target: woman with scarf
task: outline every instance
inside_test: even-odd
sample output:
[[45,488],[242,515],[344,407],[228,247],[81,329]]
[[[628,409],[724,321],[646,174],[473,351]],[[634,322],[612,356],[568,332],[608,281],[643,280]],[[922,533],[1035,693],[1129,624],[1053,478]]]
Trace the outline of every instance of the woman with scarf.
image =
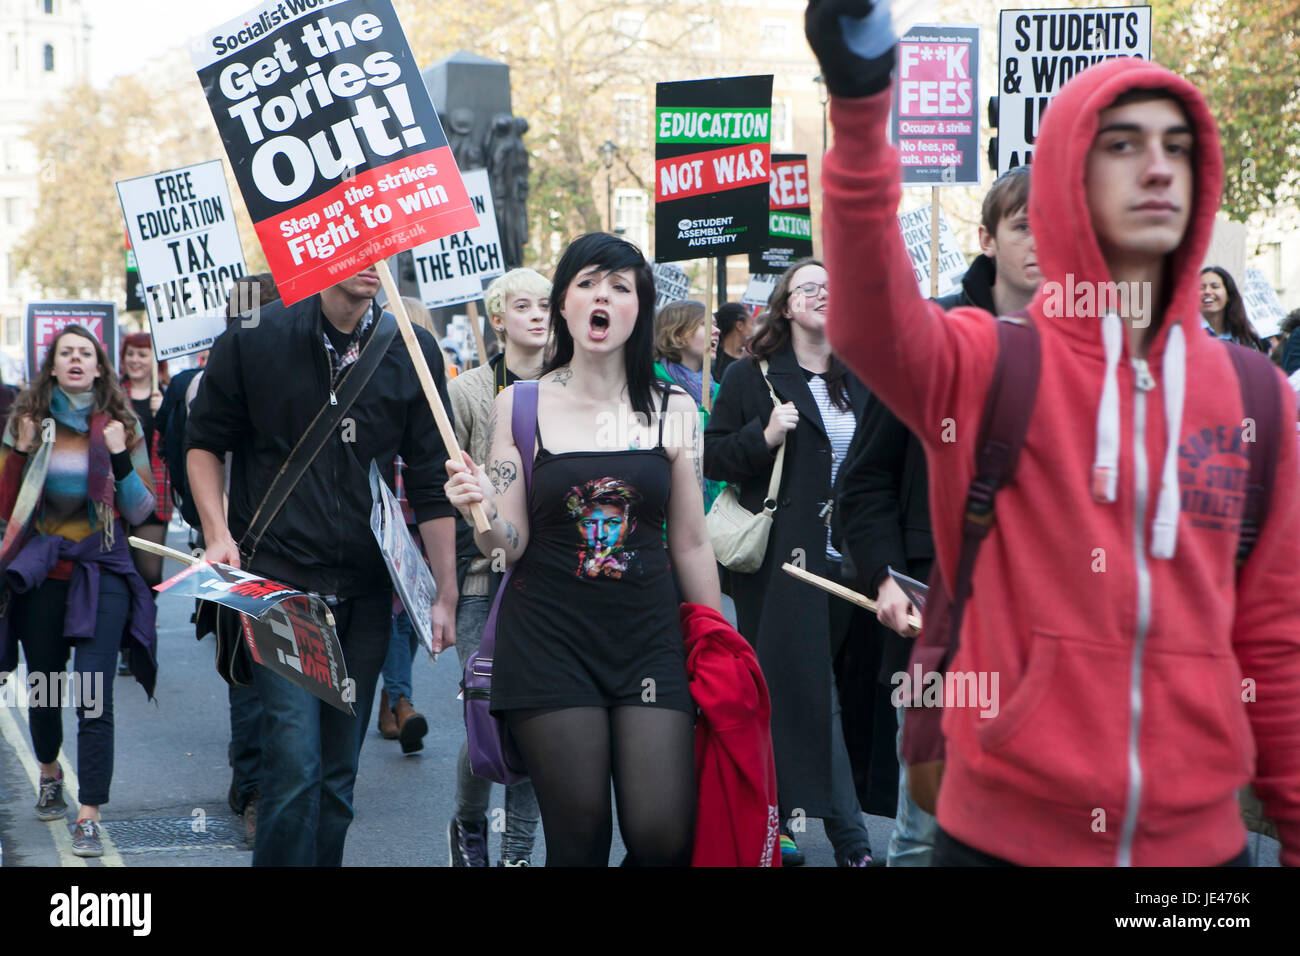
[[[662,381],[679,386],[687,391],[699,409],[701,434],[707,425],[709,416],[703,405],[703,361],[706,350],[715,350],[718,343],[718,327],[712,323],[706,324],[707,309],[703,303],[692,299],[668,304],[659,310],[655,319],[655,377]],[[703,491],[706,514],[724,483],[705,479]],[[711,399],[716,396],[719,386],[711,381]]]
[[[0,449],[0,515],[7,520],[0,555],[7,593],[0,601],[0,671],[13,672],[20,642],[28,670],[30,731],[41,772],[37,817],[47,821],[63,819],[67,810],[58,758],[62,742],[62,689],[70,686],[78,718],[79,809],[72,847],[78,856],[103,855],[100,807],[108,801],[113,764],[112,680],[119,647],[128,647],[133,674],[152,698],[156,672],[154,603],[129,554],[126,526],[142,523],[155,508],[147,449],[137,419],[128,406],[106,352],[90,332],[76,324],[63,329],[46,354],[34,382],[13,404]],[[76,648],[72,678],[65,673],[70,649]]]

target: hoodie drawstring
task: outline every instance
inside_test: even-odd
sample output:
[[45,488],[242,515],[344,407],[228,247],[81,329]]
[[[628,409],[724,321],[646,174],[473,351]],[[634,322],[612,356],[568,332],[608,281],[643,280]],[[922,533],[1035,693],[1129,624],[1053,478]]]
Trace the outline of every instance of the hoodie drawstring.
[[1152,528],[1151,555],[1158,559],[1172,559],[1176,547],[1179,511],[1177,472],[1177,454],[1184,404],[1186,377],[1185,340],[1182,325],[1176,322],[1170,330],[1162,362],[1167,441],[1156,514]]
[[[1155,514],[1152,524],[1150,551],[1154,559],[1171,559],[1176,550],[1179,509],[1177,474],[1177,452],[1184,408],[1186,377],[1186,342],[1181,324],[1174,323],[1169,332],[1162,363],[1167,441]],[[1092,493],[1094,500],[1105,503],[1115,502],[1117,494],[1119,438],[1119,399],[1117,369],[1122,347],[1123,325],[1118,315],[1110,313],[1102,319],[1102,334],[1106,359],[1105,376],[1097,418],[1096,450],[1092,474]]]
[[1094,500],[1108,503],[1116,501],[1117,493],[1119,445],[1120,441],[1117,369],[1122,349],[1123,326],[1118,314],[1108,313],[1102,319],[1102,334],[1105,351],[1105,374],[1102,393],[1097,415],[1097,433],[1095,457],[1092,473],[1092,493]]

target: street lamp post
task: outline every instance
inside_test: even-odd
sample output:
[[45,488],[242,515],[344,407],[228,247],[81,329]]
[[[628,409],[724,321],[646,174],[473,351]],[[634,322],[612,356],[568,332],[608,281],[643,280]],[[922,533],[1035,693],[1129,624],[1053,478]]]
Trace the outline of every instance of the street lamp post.
[[619,153],[619,148],[612,141],[608,140],[597,149],[607,174],[607,229],[610,233],[614,232],[612,213],[612,166]]

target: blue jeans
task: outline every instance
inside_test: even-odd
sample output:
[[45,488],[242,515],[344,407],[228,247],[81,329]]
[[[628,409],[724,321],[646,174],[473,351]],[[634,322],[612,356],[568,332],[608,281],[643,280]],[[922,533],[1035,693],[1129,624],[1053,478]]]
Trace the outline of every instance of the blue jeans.
[[898,720],[897,749],[900,772],[900,778],[895,827],[889,843],[887,862],[887,867],[928,867],[934,865],[935,842],[938,829],[936,818],[919,807],[910,796],[907,765],[902,756],[903,725],[905,709],[900,707],[896,709]]
[[389,643],[382,669],[382,676],[390,707],[395,707],[399,697],[405,697],[409,702],[413,702],[412,685],[412,667],[419,641],[409,615],[404,610],[393,617]]
[[254,666],[255,684],[264,709],[259,814],[253,865],[341,866],[346,833],[354,814],[352,800],[361,746],[375,696],[374,691],[391,635],[391,589],[342,601],[332,609],[347,671],[355,686],[354,716],[348,716],[262,666]]
[[262,705],[255,686],[244,687],[228,685],[231,736],[228,753],[239,804],[245,805],[259,789],[259,775],[261,760],[262,736]]
[[[127,583],[119,575],[105,571],[101,574],[94,634],[90,640],[71,643],[64,637],[63,628],[70,587],[69,582],[50,578],[27,594],[13,595],[13,631],[19,637],[27,665],[30,694],[41,697],[40,706],[31,698],[27,717],[37,761],[54,764],[63,744],[63,701],[66,696],[74,703],[77,716],[77,772],[80,786],[77,798],[82,805],[98,807],[108,803],[114,764],[113,682],[116,675],[117,656],[129,615],[130,599]],[[75,682],[64,683],[70,649],[75,647],[74,668]]]
[[[502,858],[510,860],[530,859],[540,814],[537,798],[530,779],[506,787]],[[492,782],[472,774],[466,743],[462,743],[458,757],[454,816],[459,821],[473,825],[486,817],[490,800]],[[476,595],[462,595],[458,602],[456,619],[457,651],[462,673],[470,657],[479,647],[492,602],[492,597]]]

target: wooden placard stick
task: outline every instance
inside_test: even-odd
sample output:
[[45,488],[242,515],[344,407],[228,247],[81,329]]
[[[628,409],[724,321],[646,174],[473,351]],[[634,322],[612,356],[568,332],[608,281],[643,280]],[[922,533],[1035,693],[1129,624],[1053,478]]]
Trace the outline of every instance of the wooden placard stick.
[[[449,418],[432,377],[399,293],[397,285],[385,259],[377,259],[374,264],[388,299],[388,307],[393,313],[440,433],[449,457],[457,461],[463,461],[462,453]],[[487,533],[491,526],[481,503],[470,505],[476,531],[480,533]]]
[[710,347],[705,350],[702,369],[702,404],[706,413],[711,413],[712,396],[711,391],[712,328],[713,318],[713,257],[709,258],[707,293],[705,299],[706,314],[705,321],[710,331],[709,339]]
[[[814,574],[789,563],[783,563],[782,570],[799,580],[812,585],[842,599],[849,601],[874,613],[877,613],[877,603],[864,595],[823,577]],[[922,625],[922,620],[914,615],[908,615],[907,620],[909,625],[919,630]]]
[[932,187],[931,202],[930,271],[930,298],[937,298],[939,290],[939,271],[938,267],[940,238],[940,210],[939,187]]
[[480,366],[487,364],[488,359],[486,346],[476,302],[469,302],[467,306],[467,318],[473,332],[478,358],[478,362]]
[[193,555],[135,536],[130,536],[127,541],[132,547],[173,560],[181,564],[192,565],[200,563],[201,559]]

